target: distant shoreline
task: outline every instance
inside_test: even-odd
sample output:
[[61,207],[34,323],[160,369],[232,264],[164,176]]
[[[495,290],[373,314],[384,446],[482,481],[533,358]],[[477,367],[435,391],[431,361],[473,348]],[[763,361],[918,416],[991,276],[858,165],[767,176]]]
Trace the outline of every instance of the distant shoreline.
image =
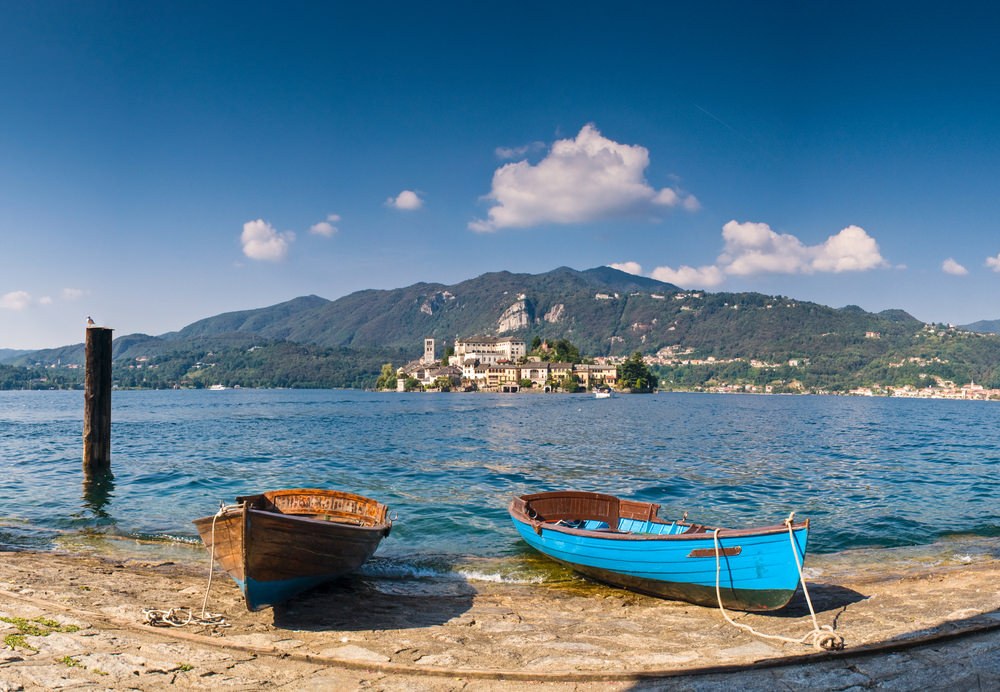
[[[862,393],[857,391],[843,392],[821,391],[792,391],[770,392],[741,390],[667,389],[658,389],[651,392],[628,392],[613,390],[614,396],[669,394],[673,393],[686,394],[777,396],[821,396],[894,399],[952,401],[1000,401],[1000,390],[984,390],[990,394],[982,396],[963,396],[950,392],[913,395],[894,393]],[[136,391],[152,392],[157,391],[251,391],[290,390],[315,391],[356,391],[392,394],[447,394],[451,395],[466,394],[474,395],[485,394],[495,394],[507,396],[527,395],[532,396],[544,395],[593,397],[592,391],[569,392],[544,392],[533,388],[516,392],[470,391],[455,390],[444,392],[438,390],[402,392],[353,387],[252,387],[239,385],[221,389],[189,387],[164,388],[114,387],[115,392]],[[78,387],[24,388],[0,388],[0,392],[51,392],[56,391],[83,392],[83,386]]]

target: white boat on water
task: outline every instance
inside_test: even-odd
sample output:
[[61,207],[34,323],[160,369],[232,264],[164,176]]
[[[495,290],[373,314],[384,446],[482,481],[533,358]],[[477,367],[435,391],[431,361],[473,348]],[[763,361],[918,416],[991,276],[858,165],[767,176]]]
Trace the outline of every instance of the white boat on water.
[[213,384],[215,385],[211,385],[208,389],[212,391],[218,391],[225,390],[228,388],[224,385],[220,384]]
[[612,392],[609,390],[595,390],[594,394],[595,398],[599,399],[610,398],[612,397]]

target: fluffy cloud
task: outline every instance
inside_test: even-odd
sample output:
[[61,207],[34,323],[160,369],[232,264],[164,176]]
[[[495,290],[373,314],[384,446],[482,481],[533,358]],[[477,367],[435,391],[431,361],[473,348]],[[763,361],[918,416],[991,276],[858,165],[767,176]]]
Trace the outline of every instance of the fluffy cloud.
[[241,239],[244,254],[250,259],[266,261],[280,261],[286,257],[290,244],[295,239],[295,235],[292,231],[279,232],[270,224],[261,219],[244,223]]
[[522,161],[506,164],[494,172],[491,191],[485,198],[495,203],[488,211],[488,218],[471,221],[467,227],[478,232],[491,232],[503,228],[532,226],[549,223],[560,224],[583,223],[599,219],[669,207],[697,208],[697,199],[669,188],[656,190],[647,183],[643,174],[649,164],[649,151],[642,146],[621,144],[604,137],[592,123],[584,126],[574,139],[556,140],[547,156],[535,165]]
[[963,276],[968,274],[968,270],[953,258],[948,258],[941,264],[942,271],[948,274],[958,276]]
[[662,188],[654,197],[652,201],[654,205],[671,206],[680,206],[688,211],[698,211],[701,207],[700,202],[693,194],[681,194],[670,188]]
[[[706,266],[698,268],[683,265],[677,269],[666,266],[657,267],[650,273],[650,277],[657,280],[689,288],[707,288],[716,286],[722,283],[725,277],[722,271],[714,266]],[[639,263],[632,261],[618,263],[613,263],[607,266],[635,275],[642,276],[642,268]]]
[[632,261],[627,262],[617,263],[611,263],[609,266],[615,269],[631,274],[642,276],[642,268],[639,263]]
[[766,223],[739,223],[733,220],[723,226],[724,251],[719,257],[719,263],[726,268],[727,273],[735,275],[749,275],[761,273],[796,273],[807,265],[807,248],[793,235],[776,233]]
[[[715,264],[696,267],[683,265],[675,269],[669,266],[656,267],[650,274],[651,278],[689,288],[708,288],[720,285],[729,276],[744,276],[772,273],[794,274],[837,273],[852,271],[865,271],[888,266],[886,260],[881,256],[877,242],[863,229],[857,226],[848,226],[818,245],[808,246],[791,234],[778,234],[767,223],[739,222],[733,220],[724,225],[722,232],[724,247]],[[641,273],[641,266],[633,261],[609,265],[636,274]],[[1000,272],[1000,255],[993,259]],[[964,268],[953,264],[964,273]]]
[[695,268],[683,265],[676,269],[667,266],[657,267],[650,274],[651,278],[687,288],[709,288],[717,286],[725,280],[725,276],[721,269],[712,265]]
[[1000,272],[1000,253],[995,257],[990,257],[986,258],[985,264],[995,272]]
[[741,223],[733,220],[723,226],[724,249],[717,262],[725,274],[742,276],[764,273],[810,274],[815,272],[836,273],[848,271],[863,271],[887,266],[887,262],[882,258],[876,241],[858,226],[848,226],[819,245],[806,246],[795,235],[775,233],[767,224],[750,222]]
[[6,309],[16,311],[24,310],[31,304],[31,297],[28,292],[19,290],[0,295],[0,309]]
[[863,228],[852,225],[829,237],[821,246],[809,249],[812,256],[811,267],[812,271],[838,273],[848,271],[865,271],[888,266],[888,262],[881,256],[877,242]]
[[409,190],[404,190],[395,197],[389,197],[386,201],[386,205],[401,210],[411,211],[420,209],[423,205],[423,201],[416,192]]
[[310,234],[321,235],[326,237],[330,237],[338,232],[338,228],[332,224],[339,222],[341,219],[340,215],[336,214],[329,214],[325,220],[312,225],[309,230]]

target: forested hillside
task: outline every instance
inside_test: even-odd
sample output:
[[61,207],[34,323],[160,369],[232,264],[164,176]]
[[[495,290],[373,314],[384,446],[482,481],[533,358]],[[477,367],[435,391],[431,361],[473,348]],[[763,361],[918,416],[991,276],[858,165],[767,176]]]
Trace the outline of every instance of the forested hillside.
[[[791,298],[750,293],[713,293],[681,290],[673,285],[603,267],[579,272],[565,267],[541,274],[490,273],[453,285],[421,283],[393,290],[363,290],[333,301],[313,295],[267,307],[204,318],[177,332],[160,335],[125,334],[114,341],[115,375],[120,386],[164,387],[205,385],[355,387],[372,385],[386,361],[398,366],[421,355],[424,337],[436,338],[440,351],[457,338],[476,335],[512,335],[526,339],[568,339],[587,357],[686,353],[686,359],[713,359],[719,363],[711,373],[674,363],[664,381],[679,383],[733,377],[753,360],[771,364],[767,372],[743,372],[742,378],[774,378],[776,369],[794,367],[786,376],[815,389],[836,389],[873,382],[919,382],[934,377],[1000,386],[1000,336],[926,324],[899,310],[873,314],[854,306],[834,308]],[[0,387],[22,388],[26,382],[41,386],[64,386],[82,376],[83,346],[16,354],[5,361],[16,369],[0,369]]]

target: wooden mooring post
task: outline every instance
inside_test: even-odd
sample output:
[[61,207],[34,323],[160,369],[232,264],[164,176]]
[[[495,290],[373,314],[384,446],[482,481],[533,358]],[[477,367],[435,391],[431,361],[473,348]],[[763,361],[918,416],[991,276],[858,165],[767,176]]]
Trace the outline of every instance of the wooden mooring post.
[[85,478],[90,478],[110,472],[111,454],[111,404],[112,382],[112,329],[103,327],[89,326],[86,330],[86,347],[85,400],[83,434],[83,464]]

